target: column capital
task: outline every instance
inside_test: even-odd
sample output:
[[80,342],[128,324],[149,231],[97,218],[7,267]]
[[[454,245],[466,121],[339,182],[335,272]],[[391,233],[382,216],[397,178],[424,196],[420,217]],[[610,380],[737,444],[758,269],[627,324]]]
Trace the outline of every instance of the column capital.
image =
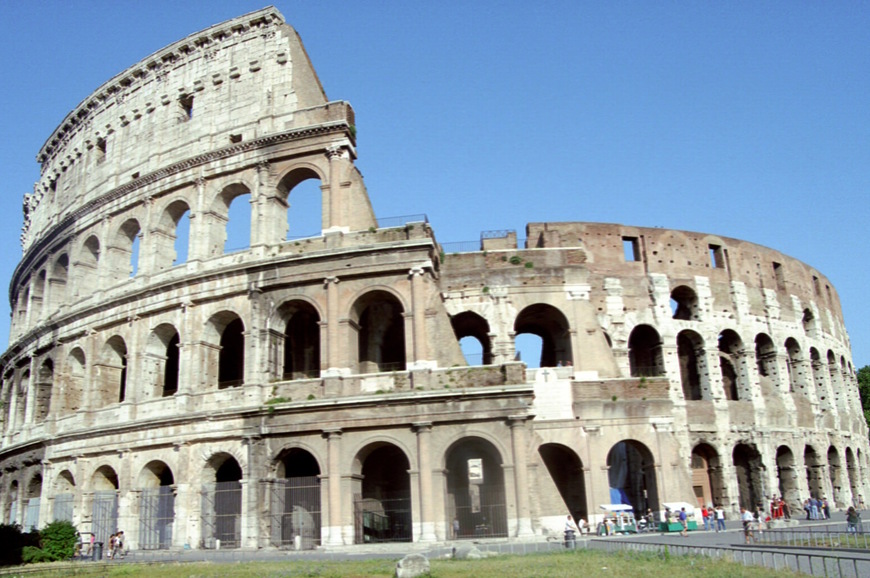
[[340,438],[343,432],[341,428],[326,428],[322,430],[322,436],[327,439]]
[[516,415],[509,415],[507,419],[510,426],[512,428],[520,426],[524,426],[526,421],[528,421],[534,418],[534,414],[518,414]]
[[331,284],[338,284],[340,281],[339,277],[335,276],[331,276],[329,277],[325,277],[323,281],[324,285],[327,286]]
[[418,433],[426,433],[431,432],[433,425],[431,421],[426,421],[424,422],[414,422],[411,424],[414,431]]

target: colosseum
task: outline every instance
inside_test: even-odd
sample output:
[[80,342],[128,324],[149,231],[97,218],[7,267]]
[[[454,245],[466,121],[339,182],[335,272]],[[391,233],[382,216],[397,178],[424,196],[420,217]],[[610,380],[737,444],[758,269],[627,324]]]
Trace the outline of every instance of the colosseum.
[[[147,57],[103,84],[67,115],[38,152],[40,179],[24,198],[23,255],[8,286],[13,311],[9,349],[1,356],[0,517],[29,529],[63,518],[101,539],[122,528],[132,549],[315,548],[383,541],[435,542],[463,538],[541,539],[561,535],[565,513],[597,523],[603,504],[631,504],[636,511],[661,510],[667,503],[722,504],[730,514],[781,494],[795,509],[812,494],[842,508],[870,492],[867,431],[837,291],[821,272],[776,250],[713,234],[585,222],[529,223],[522,244],[514,231],[484,232],[473,246],[440,245],[425,217],[392,222],[376,218],[356,162],[354,111],[346,101],[329,101],[297,34],[274,8],[265,8],[195,33]],[[319,185],[322,227],[316,236],[296,238],[287,212],[299,184],[311,180]],[[249,211],[244,249],[229,249],[231,204]],[[539,338],[541,361],[527,364],[517,356],[517,335]],[[466,359],[462,345],[471,342],[480,355]]]

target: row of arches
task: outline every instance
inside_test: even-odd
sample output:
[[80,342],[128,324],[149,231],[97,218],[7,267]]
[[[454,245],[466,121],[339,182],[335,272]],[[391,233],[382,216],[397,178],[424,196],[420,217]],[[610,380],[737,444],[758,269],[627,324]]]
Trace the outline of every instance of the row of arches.
[[[719,452],[710,444],[703,442],[693,448],[691,456],[692,478],[693,489],[699,505],[732,503],[735,498],[739,506],[753,511],[760,505],[766,505],[773,496],[781,496],[794,511],[799,511],[804,500],[811,497],[819,499],[829,497],[840,508],[854,504],[862,492],[861,465],[864,459],[860,448],[854,453],[851,447],[845,447],[845,464],[837,447],[831,444],[823,454],[810,444],[805,445],[802,454],[796,455],[790,446],[784,444],[775,447],[775,479],[773,487],[768,486],[768,467],[764,462],[764,457],[755,444],[746,442],[737,443],[731,451],[730,464],[724,462]],[[729,496],[724,472],[729,468],[733,468],[733,474],[736,478],[738,495],[733,497]]]
[[[683,397],[687,400],[711,399],[716,396],[711,389],[712,375],[718,374],[721,379],[723,398],[730,400],[752,400],[753,382],[766,380],[779,386],[780,390],[814,397],[825,407],[837,407],[841,410],[849,409],[849,404],[855,402],[849,396],[856,379],[853,369],[843,356],[837,357],[831,349],[823,359],[818,349],[810,346],[808,359],[797,340],[789,336],[778,350],[768,334],[758,333],[754,340],[754,347],[745,345],[739,334],[734,330],[726,329],[719,333],[714,353],[708,355],[706,341],[696,332],[687,328],[678,333],[675,342]],[[628,338],[628,355],[631,375],[636,377],[666,375],[664,343],[656,328],[643,324],[633,328]],[[783,357],[786,373],[784,377],[777,362],[777,357]],[[714,366],[710,366],[712,360],[718,361]],[[828,393],[828,381],[832,393]]]
[[[320,235],[323,224],[320,168],[306,165],[289,171],[279,179],[273,192],[254,194],[258,189],[251,183],[239,182],[226,185],[202,203],[196,201],[198,194],[196,188],[180,191],[153,203],[144,203],[108,222],[82,232],[69,248],[57,251],[34,268],[34,272],[20,283],[13,302],[13,335],[47,319],[65,305],[143,273],[151,275],[185,263],[191,259],[202,260],[245,249],[256,241],[252,235],[255,231],[276,231],[264,242],[275,243],[286,239]],[[283,218],[284,227],[263,227],[258,221],[259,215],[251,209],[257,198],[270,199],[270,219]],[[290,202],[291,192],[293,196],[292,210]]]

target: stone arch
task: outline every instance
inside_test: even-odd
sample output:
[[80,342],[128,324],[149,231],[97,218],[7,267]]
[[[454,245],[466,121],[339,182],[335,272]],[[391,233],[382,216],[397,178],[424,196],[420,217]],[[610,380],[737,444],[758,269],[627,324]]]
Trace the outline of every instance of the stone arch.
[[630,334],[628,342],[629,353],[630,371],[632,377],[644,377],[659,376],[665,374],[662,350],[662,340],[656,329],[648,325],[638,325],[633,328]]
[[[462,344],[466,341],[475,341],[479,344],[480,350],[480,365],[489,365],[493,363],[492,344],[490,334],[490,327],[488,321],[480,315],[471,311],[465,311],[451,317],[451,324],[455,335],[458,341]],[[479,365],[473,362],[478,360],[471,354],[465,354],[467,365]]]
[[73,474],[67,469],[63,469],[55,478],[52,491],[53,499],[53,506],[52,519],[55,521],[63,520],[72,522],[74,511],[74,503],[76,488],[75,480]]
[[406,367],[404,314],[405,310],[401,301],[391,292],[379,289],[366,292],[355,300],[351,311],[351,317],[355,324],[359,373],[369,373],[387,371],[403,371]]
[[50,358],[46,358],[39,367],[36,378],[35,387],[35,404],[34,421],[41,422],[47,418],[51,409],[52,400],[54,385],[54,361]]
[[732,458],[738,485],[739,507],[754,511],[764,498],[763,483],[763,473],[764,467],[761,456],[754,444],[742,443],[736,444],[732,453]]
[[676,286],[671,292],[670,297],[670,305],[672,313],[672,318],[678,320],[700,320],[699,307],[699,302],[697,294],[691,287],[684,285]]
[[12,480],[9,485],[7,492],[7,498],[5,505],[4,520],[10,525],[14,525],[18,523],[18,508],[20,493],[19,482],[16,480]]
[[175,480],[171,469],[165,462],[158,460],[152,460],[143,467],[139,474],[137,485],[140,491],[139,500],[139,548],[144,550],[167,549],[171,547],[175,514]]
[[694,492],[699,507],[714,504],[724,504],[727,500],[727,492],[722,475],[722,463],[718,452],[712,445],[703,442],[698,444],[692,449],[691,458],[692,482]]
[[317,308],[306,300],[295,299],[285,302],[277,308],[278,318],[283,321],[282,358],[282,367],[280,374],[284,380],[290,380],[316,378],[320,376],[321,364],[321,341],[320,328],[321,317]]
[[21,373],[19,379],[16,394],[16,412],[15,425],[20,428],[25,422],[26,416],[26,407],[28,402],[30,387],[31,373],[29,368],[25,368]]
[[125,340],[119,335],[114,335],[105,342],[101,350],[98,362],[95,366],[95,384],[94,399],[96,408],[104,407],[113,403],[122,402],[126,399],[127,373],[127,348]]
[[[227,185],[214,197],[207,219],[209,245],[208,256],[216,256],[242,249],[249,247],[251,242],[251,188],[244,183],[238,182]],[[238,212],[232,207],[237,203],[246,203],[248,205],[239,205],[235,208],[244,209]]]
[[825,364],[822,360],[819,351],[814,347],[810,347],[810,362],[813,381],[817,395],[823,411],[832,408],[831,401],[827,395],[827,390],[825,380]]
[[310,550],[320,544],[321,536],[321,467],[316,457],[308,450],[298,447],[290,447],[281,451],[274,461],[275,478],[270,485],[268,496],[269,500],[271,545],[277,547],[292,547]]
[[168,397],[173,395],[178,391],[180,362],[180,335],[174,326],[169,323],[162,323],[151,331],[147,341],[143,364],[145,383],[149,385],[149,390],[146,392],[149,398]]
[[20,330],[23,331],[26,327],[27,319],[30,303],[30,293],[29,278],[21,283],[22,284],[17,293],[17,297],[15,305],[17,321],[20,326]]
[[[286,239],[308,236],[312,233],[320,234],[325,227],[323,196],[321,192],[323,187],[324,178],[314,165],[305,164],[296,166],[283,175],[276,188],[286,205],[286,213],[284,221],[287,225]],[[297,198],[301,195],[314,195],[315,199]],[[320,184],[312,187],[308,181],[316,181]]]
[[789,377],[789,391],[804,393],[802,377],[803,377],[803,354],[800,346],[796,339],[790,337],[786,340],[785,345],[788,357],[788,361],[787,365]]
[[157,272],[168,269],[175,265],[184,263],[190,253],[190,206],[185,199],[176,198],[168,203],[162,210],[156,226],[151,232],[151,250],[154,260],[154,271]]
[[76,254],[76,260],[74,264],[75,290],[77,297],[82,297],[89,296],[103,288],[100,279],[101,270],[100,265],[102,246],[98,236],[91,234],[85,239]]
[[448,520],[459,520],[458,538],[491,537],[504,537],[508,535],[505,485],[502,453],[494,444],[482,437],[474,436],[466,436],[454,441],[447,449],[444,454],[447,483],[447,497],[446,512]]
[[706,398],[704,388],[702,384],[702,376],[706,376],[706,368],[704,342],[699,334],[690,330],[683,330],[677,336],[677,350],[678,354],[683,395],[686,400],[700,400]]
[[141,233],[141,226],[137,218],[128,218],[117,228],[107,249],[108,259],[108,272],[113,282],[118,283],[136,275],[139,270],[139,245]]
[[374,542],[407,542],[412,540],[412,523],[410,473],[410,461],[407,454],[398,446],[388,442],[377,441],[364,446],[356,455],[353,462],[353,473],[359,477],[352,482],[354,501],[354,542],[358,544]]
[[67,356],[65,378],[62,407],[58,412],[61,416],[73,413],[82,408],[84,393],[84,385],[86,373],[86,359],[84,351],[81,347],[74,347]]
[[44,301],[46,292],[47,278],[47,271],[42,267],[36,274],[31,289],[30,298],[31,322],[38,320],[44,316]]
[[241,533],[242,487],[243,472],[240,464],[235,457],[226,452],[217,452],[209,458],[203,471],[202,536],[204,548],[240,548]]
[[233,311],[225,310],[216,313],[211,316],[206,324],[204,338],[207,344],[205,351],[208,383],[216,383],[220,389],[242,385],[244,381],[245,357],[245,326],[241,317]]
[[818,499],[824,498],[824,487],[823,476],[824,465],[819,454],[812,445],[806,444],[804,451],[804,463],[806,471],[807,486],[811,497]]
[[606,463],[608,470],[608,478],[610,497],[610,502],[616,504],[630,504],[636,513],[645,512],[649,509],[656,510],[660,509],[657,488],[657,482],[654,456],[645,444],[633,439],[627,439],[616,443],[608,453]]
[[538,446],[538,452],[563,501],[564,507],[557,511],[568,511],[575,520],[588,520],[589,512],[586,499],[585,476],[582,462],[574,450],[564,445],[556,443],[546,443]]
[[805,308],[802,314],[802,324],[804,331],[807,336],[811,336],[815,333],[817,325],[815,317],[811,309],[809,308]]
[[844,384],[842,380],[835,354],[832,350],[828,350],[827,355],[827,362],[830,381],[832,390],[834,394],[836,405],[841,411],[845,410],[847,405],[846,400],[846,394]]
[[95,541],[107,544],[110,536],[118,530],[118,497],[119,483],[117,474],[111,466],[104,464],[95,470],[91,478],[91,486],[93,490],[92,505],[92,531],[95,535]]
[[798,480],[798,473],[792,451],[788,446],[782,445],[777,448],[776,455],[776,464],[778,483],[778,490],[780,495],[789,507],[790,511],[799,511],[801,507],[801,502]]
[[25,514],[24,523],[22,526],[23,531],[32,532],[38,530],[41,501],[43,482],[42,474],[38,472],[31,476],[26,488],[25,495]]
[[541,338],[541,355],[539,367],[555,367],[559,365],[573,365],[570,324],[564,313],[557,308],[549,304],[537,303],[526,307],[518,314],[514,323],[514,335],[529,334],[535,335]]
[[837,508],[844,508],[848,502],[843,495],[843,491],[842,466],[839,452],[834,445],[830,445],[827,452],[827,460],[829,480],[833,495],[832,497]]
[[751,400],[751,387],[746,368],[744,345],[742,340],[736,332],[730,329],[726,329],[719,334],[718,343],[720,369],[723,387],[726,399],[735,401],[740,400]]
[[855,456],[851,448],[847,446],[845,450],[846,467],[849,486],[851,492],[853,505],[858,502],[858,498],[861,494],[860,473],[860,461],[856,461]]
[[67,303],[67,287],[69,272],[69,256],[65,251],[55,258],[52,264],[49,280],[49,287],[50,287],[48,308],[47,312],[51,314]]

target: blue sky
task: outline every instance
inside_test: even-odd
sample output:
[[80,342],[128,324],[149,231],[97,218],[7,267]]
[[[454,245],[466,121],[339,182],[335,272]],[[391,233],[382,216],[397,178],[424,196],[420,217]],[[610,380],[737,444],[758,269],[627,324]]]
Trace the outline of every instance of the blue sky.
[[[855,2],[481,2],[274,2],[301,37],[329,98],[350,100],[357,114],[359,166],[378,217],[426,213],[441,242],[477,240],[481,230],[516,229],[521,236],[527,222],[583,220],[693,230],[740,238],[778,249],[821,270],[838,289],[852,342],[855,367],[870,364],[870,302],[866,299],[870,270],[864,258],[870,215],[870,4]],[[0,275],[5,289],[20,256],[21,200],[39,176],[36,152],[66,114],[106,80],[164,46],[211,25],[263,7],[264,3],[241,1],[4,1],[0,2],[0,68],[2,72],[0,161],[6,210],[0,214],[5,249],[0,254]],[[5,297],[0,305],[0,342],[7,343],[9,303]]]

